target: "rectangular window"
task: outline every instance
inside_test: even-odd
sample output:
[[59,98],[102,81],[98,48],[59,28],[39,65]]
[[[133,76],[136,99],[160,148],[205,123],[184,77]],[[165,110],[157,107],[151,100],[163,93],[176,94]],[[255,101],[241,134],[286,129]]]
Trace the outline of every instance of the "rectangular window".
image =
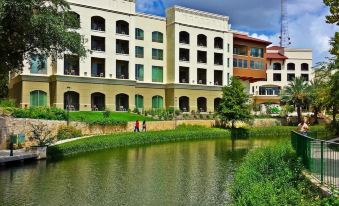
[[138,81],[144,81],[144,65],[138,64],[136,64],[135,67],[135,79]]
[[295,74],[287,74],[287,81],[293,81],[295,77]]
[[227,85],[229,85],[230,73],[227,73]]
[[135,31],[135,38],[139,40],[144,40],[144,31],[142,29],[136,28]]
[[301,74],[301,78],[305,81],[309,81],[309,75],[307,74]]
[[251,69],[254,69],[254,61],[250,61],[250,65]]
[[152,35],[152,42],[164,43],[163,42],[163,34],[160,32],[153,32]]
[[157,66],[152,66],[152,82],[163,82],[163,67]]
[[44,57],[39,56],[35,55],[34,54],[31,58],[30,67],[30,73],[33,74],[47,74],[47,59]]
[[243,67],[243,61],[244,60],[240,59],[238,61],[238,67],[241,68]]
[[227,61],[227,67],[230,68],[230,58],[228,58]]
[[251,48],[250,52],[252,57],[263,58],[264,54],[264,50],[261,48]]
[[233,59],[233,67],[238,67],[237,64],[237,59]]
[[227,44],[227,51],[229,54],[230,50],[230,44]]
[[243,68],[248,68],[248,62],[249,61],[245,60],[243,62]]
[[144,58],[144,47],[136,46],[135,49],[135,54],[137,58]]
[[152,59],[155,60],[163,60],[163,50],[161,49],[152,49]]
[[91,50],[96,51],[105,51],[105,39],[104,37],[92,36],[91,37]]
[[277,73],[273,74],[273,81],[281,81],[281,74]]

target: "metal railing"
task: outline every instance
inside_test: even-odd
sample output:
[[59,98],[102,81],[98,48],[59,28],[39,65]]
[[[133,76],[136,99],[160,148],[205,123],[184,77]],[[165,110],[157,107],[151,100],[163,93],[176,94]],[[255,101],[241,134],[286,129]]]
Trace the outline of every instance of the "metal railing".
[[318,133],[311,133],[306,136],[302,134],[292,131],[291,136],[292,145],[296,152],[299,157],[301,157],[303,163],[306,169],[316,178],[323,184],[325,184],[333,188],[339,189],[339,145],[338,143],[316,139]]

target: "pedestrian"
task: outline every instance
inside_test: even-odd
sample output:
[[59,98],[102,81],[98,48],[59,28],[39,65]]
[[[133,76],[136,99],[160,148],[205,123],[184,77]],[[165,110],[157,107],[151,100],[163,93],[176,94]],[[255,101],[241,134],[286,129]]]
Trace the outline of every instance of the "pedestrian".
[[142,131],[145,132],[146,132],[146,121],[144,120],[142,124]]
[[298,125],[299,131],[301,134],[306,135],[307,135],[307,133],[309,129],[309,127],[305,120],[302,120],[300,124]]
[[140,132],[139,127],[139,120],[136,120],[134,130],[134,132]]

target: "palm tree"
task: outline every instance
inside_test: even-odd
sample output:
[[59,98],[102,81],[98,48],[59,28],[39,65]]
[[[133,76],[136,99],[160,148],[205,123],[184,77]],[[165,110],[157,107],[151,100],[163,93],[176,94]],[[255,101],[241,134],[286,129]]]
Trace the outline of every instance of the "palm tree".
[[304,79],[300,77],[296,77],[295,79],[288,84],[288,86],[284,87],[281,93],[281,101],[288,104],[293,105],[297,108],[298,121],[301,122],[302,120],[301,108],[306,105],[309,98],[309,95],[310,87],[307,81],[304,81]]

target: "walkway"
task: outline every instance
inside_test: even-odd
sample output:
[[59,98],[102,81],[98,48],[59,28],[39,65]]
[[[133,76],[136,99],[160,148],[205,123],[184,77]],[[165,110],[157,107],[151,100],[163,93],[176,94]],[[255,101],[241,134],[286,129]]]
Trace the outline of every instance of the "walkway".
[[30,150],[28,151],[25,150],[27,149],[22,149],[18,150],[14,150],[13,152],[13,156],[9,156],[10,152],[10,150],[0,150],[0,164],[3,164],[11,162],[20,161],[31,159],[35,159],[38,157],[37,153]]

